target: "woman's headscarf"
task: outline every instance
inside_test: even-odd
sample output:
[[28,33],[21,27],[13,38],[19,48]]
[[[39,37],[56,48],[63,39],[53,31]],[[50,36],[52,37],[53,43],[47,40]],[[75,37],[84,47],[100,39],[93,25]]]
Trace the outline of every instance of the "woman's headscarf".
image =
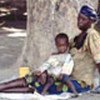
[[91,20],[93,21],[97,21],[98,17],[96,12],[91,6],[85,5],[81,7],[80,13],[86,16]]

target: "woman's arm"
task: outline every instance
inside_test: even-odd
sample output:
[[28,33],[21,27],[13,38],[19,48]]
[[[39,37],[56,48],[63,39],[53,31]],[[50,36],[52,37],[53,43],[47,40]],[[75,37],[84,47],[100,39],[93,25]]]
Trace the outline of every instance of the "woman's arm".
[[97,66],[99,72],[100,74],[100,34],[96,31],[92,31],[91,34],[88,35],[88,47],[93,58]]

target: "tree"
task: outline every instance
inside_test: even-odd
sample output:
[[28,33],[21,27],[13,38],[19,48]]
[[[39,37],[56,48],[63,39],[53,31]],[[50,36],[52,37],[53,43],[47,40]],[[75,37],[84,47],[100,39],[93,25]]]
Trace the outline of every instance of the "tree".
[[59,33],[60,32],[65,32],[71,38],[73,38],[77,33],[78,35],[79,31],[77,28],[77,22],[76,22],[78,11],[83,4],[89,4],[96,8],[97,10],[98,0],[61,0],[27,0],[27,7],[28,17],[27,30],[28,34],[22,54],[20,58],[18,60],[16,65],[19,66],[32,66],[34,70],[34,68],[38,68],[49,55],[55,50],[54,43],[54,39],[55,35]]

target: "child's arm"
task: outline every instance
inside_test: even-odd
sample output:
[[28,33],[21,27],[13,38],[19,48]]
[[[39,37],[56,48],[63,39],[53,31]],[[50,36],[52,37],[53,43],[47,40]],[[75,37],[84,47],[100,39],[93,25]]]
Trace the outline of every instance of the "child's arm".
[[66,58],[64,65],[63,63],[61,74],[71,75],[73,71],[74,66],[74,62],[70,54],[68,54]]
[[52,56],[51,56],[47,59],[49,60],[47,60],[40,66],[38,70],[42,72],[44,72],[44,71],[49,69],[51,66],[49,59],[50,60]]
[[40,65],[40,69],[38,69],[42,72],[46,71],[45,70],[49,71],[50,69],[58,64],[58,62],[55,56],[53,55],[51,56],[50,56],[48,60],[41,66]]

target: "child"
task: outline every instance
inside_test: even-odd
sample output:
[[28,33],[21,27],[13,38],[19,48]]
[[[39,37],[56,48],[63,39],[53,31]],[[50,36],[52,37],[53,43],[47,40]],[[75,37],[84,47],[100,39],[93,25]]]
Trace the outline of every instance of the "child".
[[63,83],[70,87],[74,94],[75,93],[77,96],[77,92],[74,86],[70,80],[69,76],[70,76],[73,70],[74,64],[73,60],[70,54],[69,53],[69,40],[67,35],[63,33],[58,34],[55,38],[55,43],[58,51],[55,53],[52,54],[54,55],[51,55],[49,59],[42,65],[40,69],[42,73],[44,70],[47,70],[49,75],[53,75],[56,79],[57,78]]

